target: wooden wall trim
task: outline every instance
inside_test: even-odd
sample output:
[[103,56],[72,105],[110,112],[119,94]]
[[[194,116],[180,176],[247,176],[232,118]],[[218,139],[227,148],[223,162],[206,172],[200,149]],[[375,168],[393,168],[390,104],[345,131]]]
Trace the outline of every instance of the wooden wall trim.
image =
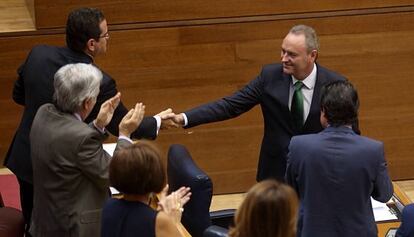
[[[330,11],[309,12],[303,13],[281,14],[260,15],[256,16],[229,17],[205,19],[185,20],[166,21],[142,23],[134,23],[112,24],[109,22],[110,31],[137,29],[162,28],[175,27],[192,26],[209,25],[256,22],[273,21],[286,20],[294,20],[318,18],[323,18],[343,16],[371,15],[376,14],[402,13],[409,12],[414,12],[414,5],[406,5],[408,6],[385,7],[381,7],[365,9],[342,10]],[[64,34],[64,28],[58,27],[59,28],[41,29],[34,31],[0,33],[0,37],[12,37],[23,36]]]
[[145,1],[125,0],[114,1],[112,0],[102,0],[98,2],[91,0],[75,0],[71,1],[61,0],[49,1],[51,0],[36,0],[35,8],[36,12],[37,28],[49,28],[62,27],[65,23],[66,15],[72,10],[81,6],[97,7],[103,11],[108,19],[114,24],[157,22],[203,19],[213,19],[231,17],[256,16],[278,14],[299,13],[342,10],[367,9],[413,5],[412,0],[350,0],[346,1],[340,0],[320,0],[316,3],[311,0],[296,1],[284,0],[275,1],[273,0],[214,0],[210,1],[198,0],[182,0],[178,1],[160,0]]
[[398,13],[409,12],[414,12],[414,5],[408,5],[410,6],[396,7],[388,7],[365,9],[346,10],[334,11],[311,12],[305,13],[277,14],[254,16],[230,17],[208,19],[190,20],[170,21],[147,23],[135,23],[125,24],[111,25],[111,30],[141,29],[148,28],[155,28],[176,27],[187,26],[210,25],[238,23],[261,22],[265,21],[294,20],[317,18],[322,18],[344,16],[369,15],[376,14]]

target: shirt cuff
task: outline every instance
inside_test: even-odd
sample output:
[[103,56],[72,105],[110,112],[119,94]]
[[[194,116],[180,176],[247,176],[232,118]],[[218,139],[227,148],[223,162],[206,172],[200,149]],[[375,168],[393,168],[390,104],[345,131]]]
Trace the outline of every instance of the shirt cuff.
[[100,133],[105,134],[106,131],[105,128],[102,129],[97,126],[95,122],[95,120],[93,120],[93,123],[92,121],[94,127],[100,132]]
[[129,141],[130,143],[134,143],[133,142],[129,137],[122,135],[121,134],[118,138],[118,140],[121,139]]
[[152,116],[156,119],[157,127],[156,134],[158,137],[158,133],[161,126],[161,119],[159,115],[154,115],[156,116]]
[[183,117],[184,121],[184,126],[183,124],[184,127],[188,125],[188,119],[185,113],[181,113]]

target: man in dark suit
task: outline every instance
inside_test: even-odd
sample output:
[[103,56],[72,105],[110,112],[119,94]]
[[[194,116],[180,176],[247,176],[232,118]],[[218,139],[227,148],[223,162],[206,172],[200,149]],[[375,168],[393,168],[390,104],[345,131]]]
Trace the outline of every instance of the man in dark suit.
[[[249,110],[260,103],[264,121],[264,134],[261,147],[258,168],[257,181],[269,178],[283,179],[286,167],[287,147],[292,136],[300,134],[316,133],[322,130],[319,119],[320,111],[319,96],[321,87],[329,82],[339,80],[345,80],[345,78],[321,66],[316,63],[319,47],[316,33],[310,26],[299,25],[293,27],[283,40],[281,52],[281,64],[273,64],[264,66],[260,74],[246,86],[232,95],[174,116],[175,122],[189,128],[201,124],[225,120],[236,117]],[[292,101],[300,101],[303,106],[294,106],[294,108],[301,107],[292,111]],[[295,95],[295,82],[304,86],[298,87],[296,95],[302,96],[298,100]]]
[[300,201],[297,236],[304,237],[342,237],[356,236],[363,237],[377,237],[377,231],[371,203],[371,197],[381,202],[389,201],[393,193],[393,187],[387,171],[387,166],[384,156],[383,143],[369,138],[358,135],[352,130],[352,125],[357,119],[358,108],[359,104],[357,92],[349,82],[343,81],[337,81],[326,86],[321,92],[321,123],[325,128],[321,133],[296,136],[292,138],[289,147],[286,175],[286,180],[298,193]]
[[410,204],[406,206],[405,206],[402,212],[401,224],[396,233],[395,237],[414,237],[414,204]]
[[[57,47],[40,45],[33,48],[25,61],[18,70],[18,78],[14,85],[13,98],[16,103],[24,106],[24,112],[20,123],[6,156],[4,164],[17,176],[20,187],[21,204],[26,224],[30,224],[30,218],[33,198],[32,175],[32,168],[30,152],[29,132],[36,112],[41,105],[52,102],[53,88],[53,76],[60,67],[70,63],[82,63],[93,64],[94,58],[105,53],[109,36],[107,23],[101,11],[89,8],[81,8],[69,13],[66,29],[66,37],[67,47]],[[132,138],[140,138],[155,139],[159,128],[168,125],[167,120],[162,120],[162,116],[172,111],[167,109],[156,116],[144,118],[139,128],[132,134]],[[90,114],[84,121],[88,123],[95,119],[102,103],[117,94],[116,82],[104,72],[96,105]],[[113,135],[118,136],[118,125],[127,110],[121,102],[115,112],[112,120],[106,128]]]
[[[30,133],[31,150],[33,170],[34,201],[30,232],[34,236],[51,237],[80,236],[78,237],[100,236],[100,222],[101,210],[105,202],[109,197],[109,171],[110,155],[105,152],[101,143],[109,136],[104,129],[109,123],[120,101],[120,93],[103,103],[95,119],[89,125],[83,122],[95,106],[99,90],[102,74],[97,68],[90,64],[77,63],[64,66],[56,73],[54,82],[55,104],[48,103],[41,106],[35,116]],[[143,118],[145,107],[139,102],[122,120],[119,125],[119,135],[117,148],[131,145],[130,135],[138,126]]]

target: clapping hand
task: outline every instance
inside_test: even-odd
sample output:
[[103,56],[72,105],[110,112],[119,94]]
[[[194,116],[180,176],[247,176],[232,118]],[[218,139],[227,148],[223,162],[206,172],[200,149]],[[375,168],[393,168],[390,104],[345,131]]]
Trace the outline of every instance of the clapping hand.
[[163,190],[160,195],[158,210],[164,212],[168,215],[176,222],[180,222],[182,214],[184,210],[183,206],[190,200],[191,193],[189,187],[182,187],[177,190],[169,195],[168,196],[166,195],[168,190],[168,184]]
[[129,111],[123,118],[119,125],[119,135],[130,137],[130,134],[137,129],[140,124],[141,123],[145,113],[145,107],[146,106],[141,103],[137,103],[134,108]]
[[94,121],[95,126],[103,130],[105,127],[111,120],[113,116],[115,110],[119,104],[120,102],[121,93],[119,91],[115,96],[107,100],[102,104],[99,112],[96,119]]

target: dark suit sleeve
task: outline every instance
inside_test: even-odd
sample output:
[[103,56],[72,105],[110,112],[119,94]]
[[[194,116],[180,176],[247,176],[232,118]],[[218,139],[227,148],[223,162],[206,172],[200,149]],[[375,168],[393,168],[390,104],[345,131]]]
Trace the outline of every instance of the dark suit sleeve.
[[[104,102],[117,94],[116,84],[114,80],[104,73],[99,93],[96,104],[88,118],[84,121],[88,123],[94,120],[97,116],[99,112],[101,106]],[[144,138],[149,139],[155,139],[157,135],[157,126],[155,118],[151,117],[145,117],[136,131],[131,134],[131,138],[138,139]],[[110,123],[105,127],[112,135],[119,136],[119,124],[124,116],[127,114],[128,110],[121,102],[118,106],[115,111],[112,119]]]
[[391,197],[393,193],[393,186],[387,170],[387,164],[385,160],[384,153],[384,149],[382,143],[381,146],[379,150],[380,155],[379,153],[380,158],[377,170],[377,174],[376,178],[374,182],[374,187],[371,196],[376,200],[382,202],[387,202]]
[[188,119],[188,124],[186,128],[192,127],[201,124],[225,120],[236,117],[249,110],[260,102],[263,89],[263,80],[260,74],[256,79],[252,80],[250,83],[240,90],[236,92],[232,95],[207,104],[205,104],[185,112]]
[[24,85],[23,72],[25,64],[23,64],[17,69],[18,77],[14,84],[13,93],[13,99],[16,103],[21,105],[25,105],[25,90]]

